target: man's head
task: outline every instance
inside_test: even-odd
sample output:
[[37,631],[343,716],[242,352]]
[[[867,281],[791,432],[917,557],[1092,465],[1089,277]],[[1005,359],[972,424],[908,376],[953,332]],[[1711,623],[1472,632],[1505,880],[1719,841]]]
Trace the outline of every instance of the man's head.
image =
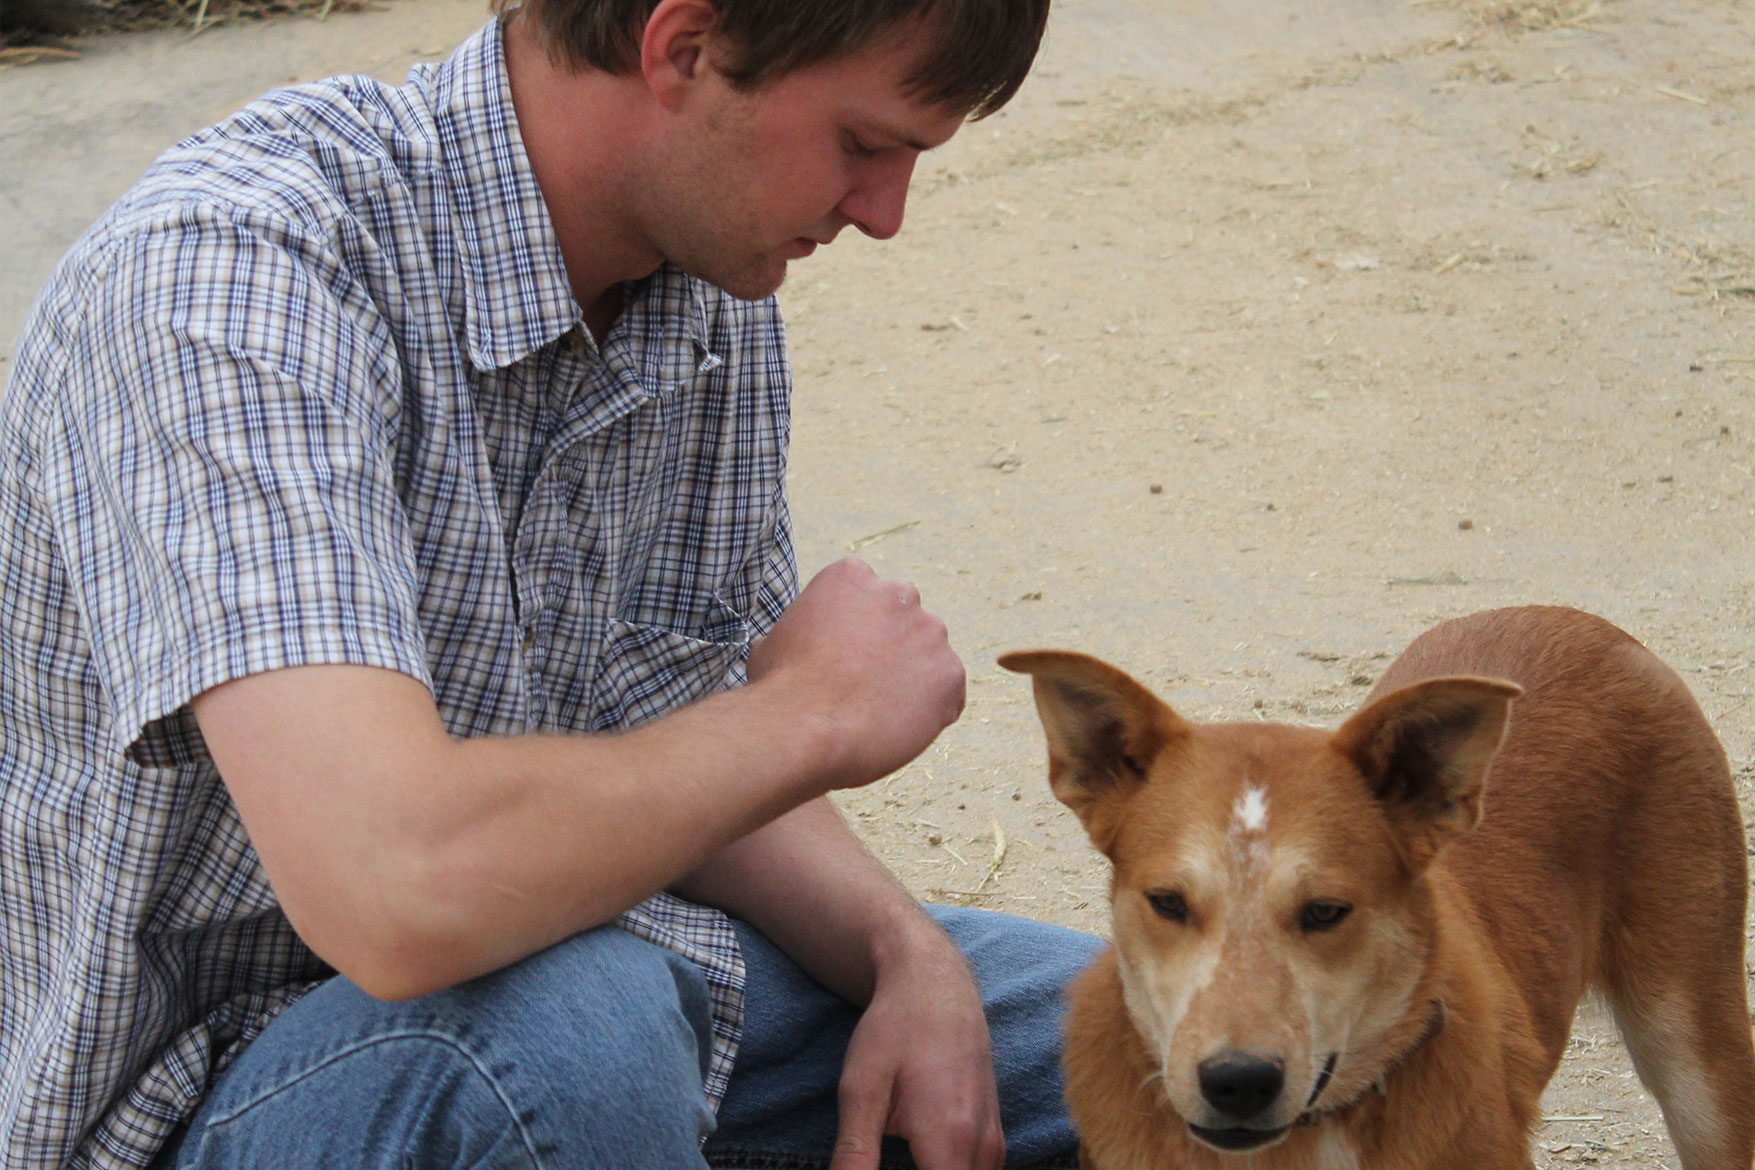
[[992,113],[1014,94],[1031,66],[1045,20],[1049,0],[521,0],[497,0],[558,68],[583,80],[597,78],[631,84],[649,110],[638,138],[625,141],[613,164],[624,182],[615,199],[643,247],[743,299],[759,299],[778,289],[790,260],[800,258],[850,225],[877,239],[899,231],[911,172],[919,154],[948,140],[966,120]]
[[[751,88],[805,66],[852,55],[901,30],[926,30],[928,44],[904,81],[911,95],[927,104],[961,108],[976,120],[998,110],[1012,97],[1029,71],[1045,27],[1050,0],[715,0],[720,30],[729,51],[720,68],[732,83]],[[624,74],[640,68],[643,31],[661,0],[494,0],[495,11],[505,15],[517,10],[555,59],[572,68]]]

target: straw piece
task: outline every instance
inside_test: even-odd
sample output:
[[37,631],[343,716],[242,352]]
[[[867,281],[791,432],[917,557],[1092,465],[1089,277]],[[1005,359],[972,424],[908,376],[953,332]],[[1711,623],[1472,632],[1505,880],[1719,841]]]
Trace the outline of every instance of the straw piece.
[[1667,86],[1661,84],[1653,85],[1654,90],[1661,94],[1699,105],[1704,106],[1709,104],[1708,99]]

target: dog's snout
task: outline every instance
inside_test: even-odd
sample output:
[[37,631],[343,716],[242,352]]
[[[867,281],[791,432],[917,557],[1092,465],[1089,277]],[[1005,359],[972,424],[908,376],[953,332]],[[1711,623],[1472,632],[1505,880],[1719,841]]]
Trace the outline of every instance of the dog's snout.
[[1284,1071],[1281,1062],[1268,1060],[1230,1049],[1226,1049],[1202,1062],[1198,1068],[1199,1085],[1203,1096],[1216,1111],[1236,1121],[1246,1121],[1259,1115],[1276,1101],[1284,1087]]

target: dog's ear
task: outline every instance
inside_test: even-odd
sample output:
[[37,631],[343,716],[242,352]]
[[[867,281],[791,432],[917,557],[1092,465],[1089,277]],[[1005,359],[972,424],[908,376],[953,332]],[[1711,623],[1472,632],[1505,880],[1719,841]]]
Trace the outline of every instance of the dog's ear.
[[1522,694],[1522,688],[1508,681],[1471,677],[1446,677],[1426,680],[1392,692],[1353,715],[1332,737],[1331,744],[1352,762],[1401,835],[1411,863],[1418,870],[1452,837],[1475,828],[1480,821],[1487,770],[1505,735],[1512,701]]
[[1143,781],[1148,769],[1165,745],[1188,734],[1190,726],[1145,687],[1124,672],[1095,658],[1071,652],[1041,650],[1012,652],[999,657],[1001,667],[1032,676],[1035,703],[1047,738],[1050,785],[1056,797],[1077,813],[1096,839],[1095,808],[1109,796],[1128,792]]

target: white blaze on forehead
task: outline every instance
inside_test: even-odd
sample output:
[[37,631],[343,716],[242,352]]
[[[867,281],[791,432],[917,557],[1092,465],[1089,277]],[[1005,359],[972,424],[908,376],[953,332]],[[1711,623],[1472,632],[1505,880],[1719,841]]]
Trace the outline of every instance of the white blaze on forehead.
[[1268,808],[1265,793],[1261,788],[1250,786],[1233,806],[1233,831],[1242,834],[1261,834],[1266,830]]

